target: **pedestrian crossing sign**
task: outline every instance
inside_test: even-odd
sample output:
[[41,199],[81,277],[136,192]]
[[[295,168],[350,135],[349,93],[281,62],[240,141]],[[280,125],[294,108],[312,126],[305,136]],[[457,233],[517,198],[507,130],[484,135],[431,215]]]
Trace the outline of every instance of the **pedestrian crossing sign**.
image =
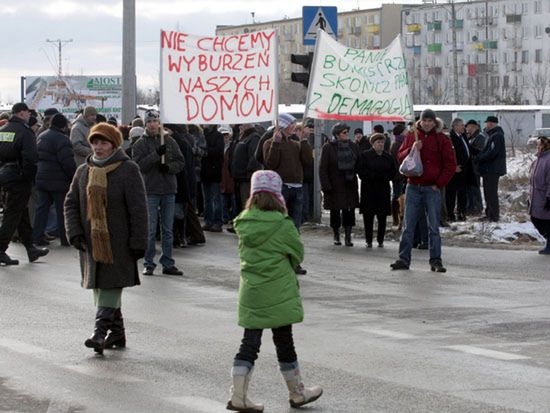
[[317,30],[319,29],[323,30],[336,40],[337,40],[338,23],[337,14],[337,7],[308,6],[304,6],[302,18],[303,24],[303,45],[315,45],[317,38]]

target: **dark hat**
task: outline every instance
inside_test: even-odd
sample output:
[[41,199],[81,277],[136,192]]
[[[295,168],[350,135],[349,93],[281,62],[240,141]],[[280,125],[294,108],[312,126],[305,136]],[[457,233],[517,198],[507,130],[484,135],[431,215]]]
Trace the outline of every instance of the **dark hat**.
[[384,129],[383,125],[377,124],[378,125],[374,125],[373,130],[376,133],[384,133]]
[[371,146],[375,142],[379,140],[384,140],[385,142],[386,136],[382,133],[374,133],[374,134],[370,136],[369,140],[371,144]]
[[60,112],[58,110],[57,108],[47,108],[44,112],[44,117],[51,117]]
[[430,109],[426,109],[421,113],[420,118],[421,120],[426,119],[430,119],[434,121],[435,123],[436,119],[436,115],[434,111]]
[[392,132],[395,136],[399,135],[405,130],[405,126],[402,124],[399,124],[395,125]]
[[118,123],[116,118],[114,117],[109,117],[108,121],[106,122],[114,126],[118,126]]
[[106,122],[107,120],[105,116],[101,114],[97,114],[96,117],[96,122],[99,123]]
[[350,131],[350,127],[346,124],[342,122],[339,122],[335,124],[332,129],[332,134],[335,138],[336,137],[341,133],[346,130]]
[[21,102],[13,105],[13,106],[11,111],[13,115],[22,111],[29,111],[29,107],[25,103]]
[[486,122],[490,122],[499,124],[498,123],[498,118],[495,116],[488,116],[486,120],[484,121]]
[[361,128],[357,128],[354,130],[354,134],[361,133],[359,134],[363,134],[363,130]]
[[470,119],[466,124],[466,126],[470,125],[474,125],[479,127],[479,123],[476,121],[472,119]]
[[114,127],[114,126],[104,122],[102,122],[92,127],[92,128],[88,137],[88,141],[91,143],[95,137],[96,138],[110,142],[116,148],[120,147],[122,143],[123,139],[122,135],[118,128]]
[[66,127],[68,122],[66,117],[62,114],[61,113],[57,113],[53,115],[51,122],[51,126],[53,126],[57,128],[62,129]]
[[306,120],[304,124],[304,126],[310,128],[314,128],[314,120],[310,118],[306,119]]
[[29,119],[28,124],[29,127],[31,127],[38,123],[38,121],[37,117],[33,116],[32,115]]

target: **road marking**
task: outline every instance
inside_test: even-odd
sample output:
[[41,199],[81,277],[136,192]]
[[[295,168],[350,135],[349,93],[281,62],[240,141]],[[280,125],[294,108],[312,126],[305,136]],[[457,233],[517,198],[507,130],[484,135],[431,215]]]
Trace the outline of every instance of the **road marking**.
[[416,336],[406,333],[382,329],[372,329],[364,327],[359,327],[359,330],[369,333],[375,334],[375,335],[393,338],[400,339],[412,339],[416,338]]
[[200,413],[217,413],[226,409],[226,404],[223,404],[217,401],[201,397],[191,397],[184,396],[180,397],[167,398],[166,400],[173,403],[178,404],[191,409],[195,412]]
[[502,360],[514,360],[529,359],[530,357],[512,353],[509,353],[492,350],[471,346],[465,345],[455,345],[453,346],[447,346],[446,348],[470,354],[478,355],[491,358]]
[[0,338],[0,346],[19,353],[28,354],[44,353],[48,351],[48,350],[29,344],[15,340],[10,339],[6,338]]
[[123,374],[117,371],[111,371],[104,369],[97,368],[93,366],[77,365],[68,365],[63,367],[71,371],[91,377],[99,379],[104,379],[113,380],[119,382],[125,382],[132,383],[143,382],[146,380],[135,377]]

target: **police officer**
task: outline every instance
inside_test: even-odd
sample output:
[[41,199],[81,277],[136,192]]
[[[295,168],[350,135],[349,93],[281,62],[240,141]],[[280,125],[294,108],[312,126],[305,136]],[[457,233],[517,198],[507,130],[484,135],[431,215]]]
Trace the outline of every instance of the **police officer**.
[[6,203],[0,228],[0,265],[18,265],[19,261],[9,257],[6,252],[16,228],[27,251],[29,261],[34,262],[40,257],[45,255],[50,251],[45,248],[37,248],[32,243],[32,230],[27,206],[30,196],[37,168],[37,153],[36,142],[34,134],[27,124],[31,114],[28,107],[25,103],[16,103],[12,109],[12,115],[9,119],[7,124],[0,128],[0,185],[6,190]]

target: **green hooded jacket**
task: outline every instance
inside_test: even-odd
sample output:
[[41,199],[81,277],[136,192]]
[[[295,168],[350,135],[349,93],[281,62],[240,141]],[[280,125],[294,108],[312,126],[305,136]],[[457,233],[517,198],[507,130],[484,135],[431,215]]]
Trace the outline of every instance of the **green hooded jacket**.
[[294,268],[303,261],[304,248],[294,223],[290,218],[277,211],[263,211],[256,208],[243,211],[234,221],[234,226],[239,238],[239,251],[241,263],[241,269],[238,310],[238,324],[244,328],[255,329],[276,328],[303,321],[303,309],[297,280]]

